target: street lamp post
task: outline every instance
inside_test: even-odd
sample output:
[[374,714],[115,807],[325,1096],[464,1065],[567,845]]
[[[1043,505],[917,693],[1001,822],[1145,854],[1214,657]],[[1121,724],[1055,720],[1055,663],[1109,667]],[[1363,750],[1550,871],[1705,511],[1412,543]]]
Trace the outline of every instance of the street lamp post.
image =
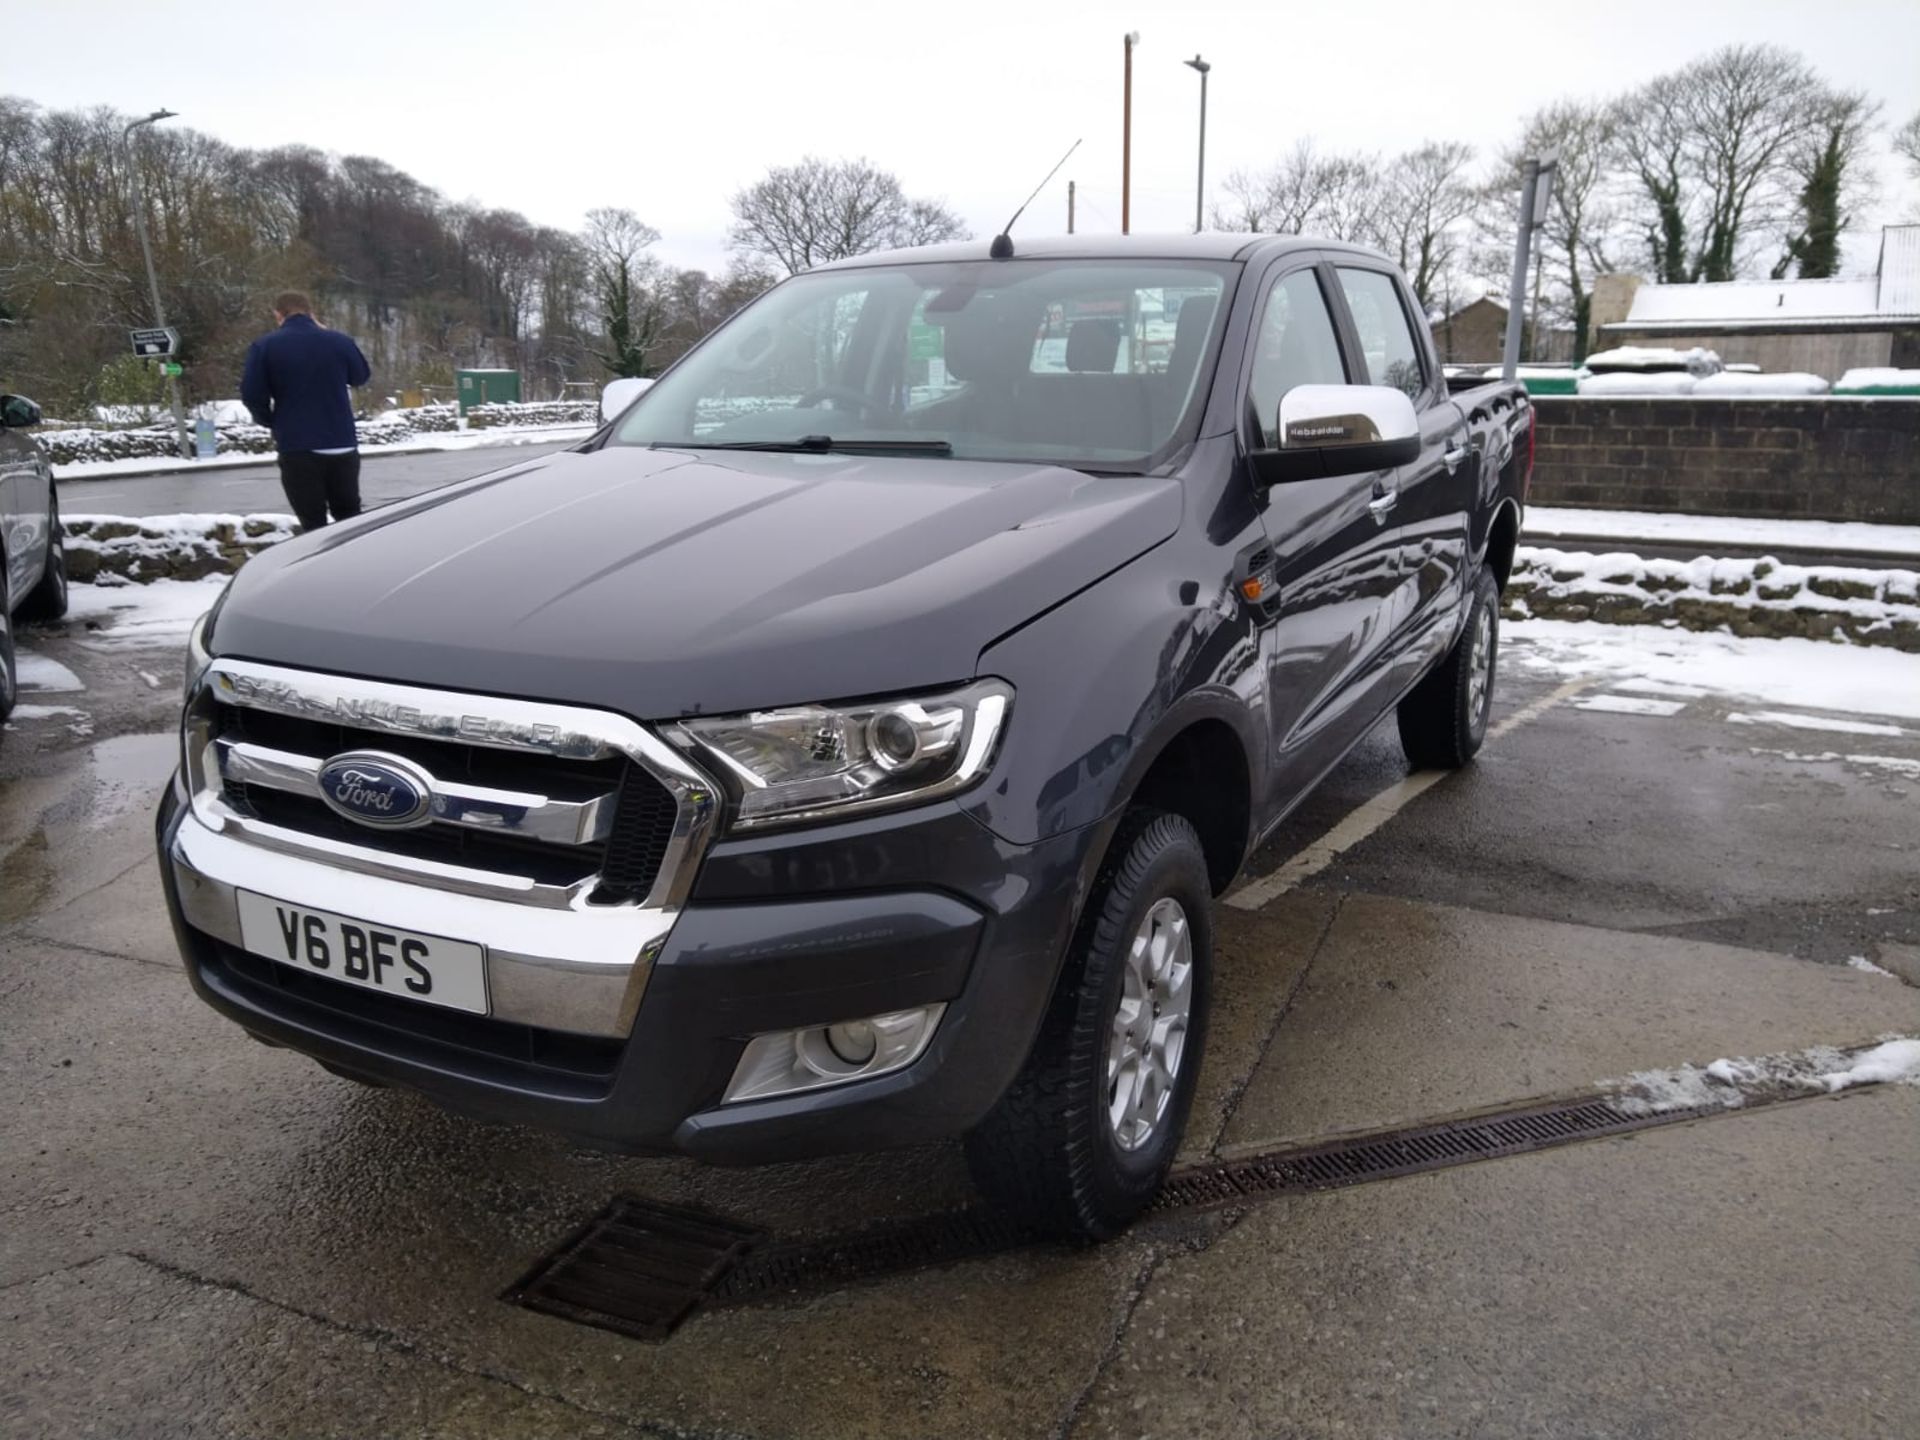
[[[123,144],[134,181],[134,214],[150,289],[155,327],[166,329],[163,303],[152,256],[146,220],[146,199],[139,165],[132,148],[132,134],[134,130],[174,117],[175,113],[163,108],[128,124],[123,131]],[[191,459],[194,453],[189,437],[177,377],[170,369],[166,375],[181,457]],[[162,364],[173,363],[170,356]]]
[[1130,154],[1131,130],[1132,50],[1140,41],[1139,31],[1126,33],[1124,40],[1123,137],[1123,169],[1121,207],[1121,230],[1123,235],[1130,234]]
[[1200,112],[1195,231],[1198,235],[1203,228],[1204,180],[1206,139],[1207,90],[1210,65],[1197,52],[1194,58],[1182,62],[1200,75]]

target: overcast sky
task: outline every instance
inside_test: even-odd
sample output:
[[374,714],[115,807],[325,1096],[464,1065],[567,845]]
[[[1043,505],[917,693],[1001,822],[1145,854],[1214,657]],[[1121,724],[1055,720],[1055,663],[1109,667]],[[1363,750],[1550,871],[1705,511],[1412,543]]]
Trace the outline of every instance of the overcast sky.
[[[663,233],[662,256],[679,264],[723,267],[729,196],[775,162],[862,154],[899,174],[910,193],[944,198],[981,235],[992,234],[1074,138],[1085,143],[1019,227],[1030,233],[1065,229],[1065,180],[1078,181],[1080,229],[1119,229],[1122,33],[1136,28],[1133,225],[1136,232],[1192,227],[1199,79],[1180,60],[1201,52],[1211,63],[1208,176],[1264,164],[1304,135],[1327,147],[1394,151],[1431,139],[1463,139],[1487,151],[1511,139],[1520,116],[1562,93],[1613,94],[1724,43],[1770,41],[1799,50],[1832,82],[1881,97],[1893,124],[1920,110],[1920,0],[1471,0],[1458,4],[1342,0],[1329,4],[1132,3],[764,4],[756,0],[568,0],[555,4],[428,0],[277,5],[261,0],[11,0],[0,62],[0,89],[56,108],[104,103],[132,112],[163,106],[227,142],[256,148],[291,142],[385,158],[451,198],[516,209],[541,222],[572,229],[598,204],[630,207]],[[1885,213],[1912,208],[1916,193],[1887,158]]]

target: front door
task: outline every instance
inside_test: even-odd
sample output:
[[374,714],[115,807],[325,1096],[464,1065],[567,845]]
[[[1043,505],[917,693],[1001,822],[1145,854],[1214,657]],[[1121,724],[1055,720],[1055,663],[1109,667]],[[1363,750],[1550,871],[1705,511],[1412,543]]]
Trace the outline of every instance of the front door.
[[[1285,483],[1266,490],[1264,518],[1277,586],[1263,645],[1275,793],[1268,798],[1268,813],[1282,811],[1333,762],[1379,714],[1397,563],[1387,500],[1393,478],[1391,471]],[[1308,264],[1280,276],[1270,287],[1255,336],[1247,393],[1265,446],[1278,445],[1274,434],[1281,397],[1296,385],[1351,383],[1323,284],[1323,272]]]
[[1396,694],[1414,682],[1451,644],[1465,585],[1475,470],[1466,420],[1447,397],[1441,376],[1432,372],[1429,349],[1419,343],[1409,299],[1397,277],[1385,270],[1341,264],[1335,271],[1365,374],[1362,382],[1402,389],[1413,402],[1421,427],[1420,458],[1396,471],[1391,517],[1399,574],[1392,606],[1390,677]]

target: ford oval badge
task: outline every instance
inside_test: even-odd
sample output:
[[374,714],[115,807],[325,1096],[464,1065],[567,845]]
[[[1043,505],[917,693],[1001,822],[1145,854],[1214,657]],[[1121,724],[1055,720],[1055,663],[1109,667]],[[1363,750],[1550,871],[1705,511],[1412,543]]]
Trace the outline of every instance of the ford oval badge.
[[432,779],[427,773],[402,757],[375,751],[354,751],[331,757],[319,771],[318,782],[322,799],[332,810],[358,823],[378,828],[404,828],[427,824],[431,819]]

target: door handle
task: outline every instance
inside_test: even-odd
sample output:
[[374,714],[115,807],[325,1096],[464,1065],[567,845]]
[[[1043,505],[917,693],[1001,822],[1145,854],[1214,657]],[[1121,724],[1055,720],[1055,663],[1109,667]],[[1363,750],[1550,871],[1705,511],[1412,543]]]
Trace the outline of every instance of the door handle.
[[1446,468],[1450,474],[1457,470],[1458,466],[1467,458],[1470,452],[1467,446],[1460,446],[1445,451],[1442,458]]
[[1367,506],[1369,512],[1376,522],[1384,524],[1389,514],[1398,503],[1398,490],[1390,490],[1371,499]]

